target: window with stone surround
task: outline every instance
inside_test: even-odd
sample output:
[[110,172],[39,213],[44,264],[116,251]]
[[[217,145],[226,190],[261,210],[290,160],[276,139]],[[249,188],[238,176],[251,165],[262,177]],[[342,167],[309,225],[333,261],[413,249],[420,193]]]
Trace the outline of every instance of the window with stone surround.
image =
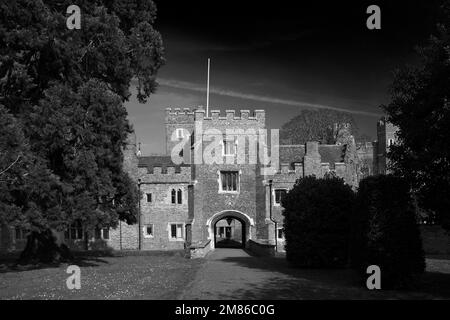
[[177,202],[178,204],[182,204],[182,190],[180,189],[178,189],[177,194]]
[[286,196],[287,192],[287,190],[285,189],[275,189],[274,192],[274,204],[278,206],[280,206],[283,198]]
[[154,225],[152,224],[145,224],[143,228],[144,236],[144,238],[153,238],[154,236]]
[[220,179],[219,184],[220,188],[220,192],[239,192],[239,172],[237,171],[221,171],[220,174]]
[[15,227],[15,239],[18,240],[25,240],[27,237],[27,232],[23,229],[19,227]]
[[170,224],[169,235],[171,240],[184,240],[183,231],[183,224],[177,223],[172,223],[174,224]]
[[152,193],[148,193],[146,194],[147,198],[147,202],[150,203],[152,202]]
[[225,138],[223,142],[223,154],[226,156],[232,156],[236,155],[237,148],[237,144],[236,139]]
[[176,135],[177,139],[183,139],[184,137],[184,129],[182,128],[177,128],[176,131]]
[[98,240],[100,239],[107,240],[109,239],[109,228],[96,228],[95,231],[95,239]]
[[171,203],[174,204],[176,203],[176,191],[177,190],[173,189],[171,191]]
[[171,189],[171,203],[174,204],[182,204],[182,198],[183,198],[182,194],[182,190],[180,189]]
[[78,221],[73,223],[72,223],[65,233],[65,238],[68,239],[75,240],[79,240],[83,239],[83,229],[81,224],[82,223]]
[[277,238],[279,239],[283,239],[284,237],[284,232],[283,228],[277,228]]

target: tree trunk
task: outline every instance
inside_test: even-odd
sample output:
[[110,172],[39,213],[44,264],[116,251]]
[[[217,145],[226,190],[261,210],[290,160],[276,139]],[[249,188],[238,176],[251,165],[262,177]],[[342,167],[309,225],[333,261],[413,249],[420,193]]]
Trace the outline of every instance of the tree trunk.
[[19,258],[18,263],[21,264],[29,264],[41,262],[44,263],[56,263],[74,259],[68,247],[64,244],[58,245],[56,242],[56,238],[50,229],[43,232],[32,232],[27,238],[27,243]]

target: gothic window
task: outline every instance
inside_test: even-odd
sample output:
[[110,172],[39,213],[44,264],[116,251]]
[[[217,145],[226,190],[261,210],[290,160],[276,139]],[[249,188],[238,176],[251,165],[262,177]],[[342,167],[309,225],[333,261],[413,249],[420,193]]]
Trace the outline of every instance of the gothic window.
[[394,139],[390,138],[389,140],[388,138],[388,146],[392,146],[394,143]]
[[180,189],[178,189],[177,194],[177,203],[180,204],[182,203],[182,190]]
[[238,191],[239,181],[239,173],[236,171],[221,171],[220,174],[220,180],[221,191],[226,192],[236,192]]
[[146,224],[146,226],[145,224],[143,228],[144,230],[144,237],[147,238],[152,238],[154,235],[154,228],[153,224]]
[[176,203],[176,191],[177,190],[173,189],[171,191],[171,203],[174,204]]

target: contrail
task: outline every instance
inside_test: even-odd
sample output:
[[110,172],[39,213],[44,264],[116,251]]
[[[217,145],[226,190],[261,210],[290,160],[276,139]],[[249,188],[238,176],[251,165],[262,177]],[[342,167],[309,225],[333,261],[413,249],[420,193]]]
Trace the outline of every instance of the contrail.
[[[210,88],[210,93],[226,96],[262,102],[278,104],[282,104],[292,106],[304,107],[320,109],[326,109],[345,112],[349,113],[377,117],[383,116],[379,113],[369,112],[367,111],[355,110],[337,107],[319,104],[311,103],[300,101],[283,99],[251,94],[244,93],[235,91],[218,88]],[[202,86],[193,83],[182,81],[163,79],[158,79],[158,84],[165,86],[180,89],[184,89],[199,92],[205,93],[207,89]]]

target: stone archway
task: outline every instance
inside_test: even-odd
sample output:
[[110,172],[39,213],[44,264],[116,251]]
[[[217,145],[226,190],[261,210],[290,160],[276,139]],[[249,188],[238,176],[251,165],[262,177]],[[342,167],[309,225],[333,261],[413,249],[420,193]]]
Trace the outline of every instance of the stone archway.
[[246,238],[246,223],[240,218],[228,216],[218,221],[214,224],[214,244],[215,248],[245,248]]
[[215,226],[217,222],[223,219],[230,217],[237,220],[241,222],[243,231],[242,237],[243,239],[243,247],[246,247],[246,241],[251,240],[251,228],[254,227],[254,220],[246,214],[242,212],[235,210],[224,210],[216,213],[207,220],[206,225],[208,228],[208,238],[210,241],[211,250],[215,248]]

